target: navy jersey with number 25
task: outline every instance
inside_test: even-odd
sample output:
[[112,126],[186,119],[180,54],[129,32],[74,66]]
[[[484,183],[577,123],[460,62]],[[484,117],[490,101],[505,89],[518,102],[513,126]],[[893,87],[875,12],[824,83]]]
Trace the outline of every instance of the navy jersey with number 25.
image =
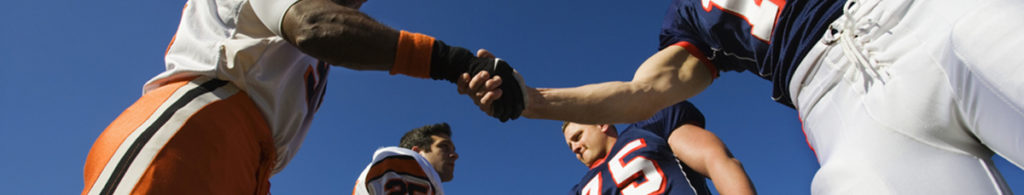
[[682,102],[661,111],[652,118],[632,125],[619,132],[619,136],[614,146],[605,158],[595,162],[587,173],[572,189],[571,194],[593,195],[604,194],[681,194],[710,194],[703,177],[677,161],[665,138],[677,127],[683,124],[695,124],[703,127],[704,117],[688,102]]

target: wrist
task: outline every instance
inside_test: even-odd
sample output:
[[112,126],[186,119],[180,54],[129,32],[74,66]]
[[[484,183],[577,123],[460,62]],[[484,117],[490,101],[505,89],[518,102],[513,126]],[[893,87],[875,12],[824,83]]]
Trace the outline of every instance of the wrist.
[[396,46],[394,61],[389,73],[393,75],[396,74],[403,74],[419,78],[430,78],[431,68],[431,59],[436,39],[424,34],[408,32],[409,31],[400,31],[399,39]]
[[462,73],[469,73],[473,75],[477,72],[471,71],[475,67],[490,64],[489,60],[478,58],[467,49],[460,47],[450,46],[439,40],[435,40],[434,42],[430,59],[430,70],[429,74],[430,78],[437,80],[443,79],[454,83]]
[[544,111],[546,104],[546,100],[544,97],[544,92],[550,89],[542,89],[534,88],[526,86],[523,91],[525,93],[524,98],[524,108],[522,112],[522,116],[528,118],[539,119],[549,119],[545,117]]

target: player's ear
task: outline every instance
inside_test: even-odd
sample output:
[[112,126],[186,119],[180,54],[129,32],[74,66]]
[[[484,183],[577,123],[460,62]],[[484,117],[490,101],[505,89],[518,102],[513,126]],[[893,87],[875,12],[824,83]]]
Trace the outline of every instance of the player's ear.
[[414,151],[417,152],[421,152],[421,148],[420,148],[417,146],[413,146],[409,149]]
[[604,134],[609,135],[607,136],[617,137],[617,131],[615,130],[613,125],[609,124],[600,124],[598,126]]

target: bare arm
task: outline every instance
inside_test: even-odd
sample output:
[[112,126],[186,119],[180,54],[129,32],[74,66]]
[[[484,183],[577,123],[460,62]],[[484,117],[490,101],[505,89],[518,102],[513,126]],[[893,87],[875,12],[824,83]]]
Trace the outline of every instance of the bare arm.
[[339,65],[358,70],[389,70],[394,61],[396,46],[399,36],[399,31],[377,22],[365,14],[354,8],[343,6],[329,0],[300,0],[289,8],[283,19],[281,28],[285,39],[307,54],[332,64]]
[[672,132],[668,139],[669,144],[673,152],[681,161],[694,170],[710,178],[720,194],[755,194],[754,188],[743,168],[741,163],[732,156],[722,141],[714,134],[698,126],[687,124],[678,128]]
[[[648,118],[661,109],[694,96],[710,85],[712,79],[710,71],[697,58],[690,55],[683,47],[675,46],[670,46],[654,54],[643,63],[636,72],[632,81],[624,82],[616,81],[585,85],[573,88],[539,89],[528,88],[525,92],[529,98],[523,116],[531,118],[559,120],[593,124],[614,123],[630,123]],[[487,104],[481,104],[482,109]]]

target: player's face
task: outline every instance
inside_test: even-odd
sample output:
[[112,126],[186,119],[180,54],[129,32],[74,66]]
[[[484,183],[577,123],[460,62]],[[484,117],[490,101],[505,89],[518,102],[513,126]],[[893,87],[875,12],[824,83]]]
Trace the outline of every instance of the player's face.
[[571,150],[576,156],[577,159],[587,166],[591,166],[597,160],[605,157],[607,151],[606,144],[607,137],[602,130],[601,126],[597,125],[587,125],[574,123],[570,123],[565,129],[564,134],[566,142]]
[[431,137],[434,141],[431,145],[430,151],[422,150],[418,152],[428,160],[441,177],[441,181],[449,181],[453,179],[453,177],[455,162],[459,157],[455,150],[454,142],[447,136],[432,135]]

